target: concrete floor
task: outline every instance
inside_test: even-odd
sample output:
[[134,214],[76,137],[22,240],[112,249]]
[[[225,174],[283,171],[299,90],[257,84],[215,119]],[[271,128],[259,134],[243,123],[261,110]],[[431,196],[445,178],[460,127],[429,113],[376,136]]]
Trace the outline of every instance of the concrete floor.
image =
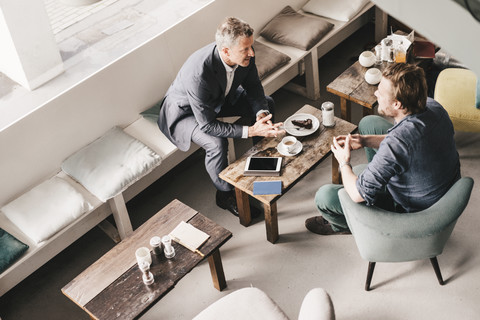
[[[403,263],[378,263],[372,281],[373,291],[367,292],[363,290],[368,263],[360,258],[352,235],[324,237],[310,233],[304,227],[304,220],[317,214],[312,200],[318,187],[329,182],[331,174],[330,157],[323,162],[278,201],[278,211],[280,240],[274,245],[266,241],[264,223],[260,217],[248,228],[242,227],[232,215],[216,207],[214,200],[215,191],[204,169],[202,152],[197,152],[171,173],[159,180],[127,204],[134,229],[174,199],[178,199],[231,231],[234,235],[222,248],[221,252],[228,288],[221,292],[213,288],[208,263],[204,262],[183,278],[175,288],[145,314],[141,319],[190,319],[214,301],[235,290],[250,286],[258,287],[271,296],[291,319],[296,319],[303,297],[313,287],[324,287],[332,297],[338,319],[478,319],[480,312],[480,248],[479,217],[480,197],[478,183],[474,188],[468,207],[460,218],[443,254],[438,259],[446,285],[439,286],[429,260]],[[0,298],[0,316],[3,320],[44,319],[89,319],[88,315],[61,293],[61,288],[112,247],[113,243],[99,228],[94,228],[17,286]],[[322,102],[329,100],[335,103],[337,117],[339,113],[339,99],[325,92],[325,86],[352,63],[351,57],[356,57],[372,39],[373,31],[367,26],[320,60],[322,96],[318,101],[312,101],[282,90],[272,95],[277,104],[276,120],[283,120],[307,102],[319,108]],[[480,134],[456,133],[457,147],[461,158],[462,174],[480,181]],[[352,164],[357,164],[367,161],[362,151],[355,151]],[[249,147],[249,142],[241,141],[235,145],[238,156]],[[358,124],[361,114],[360,108],[354,105],[353,122]]]

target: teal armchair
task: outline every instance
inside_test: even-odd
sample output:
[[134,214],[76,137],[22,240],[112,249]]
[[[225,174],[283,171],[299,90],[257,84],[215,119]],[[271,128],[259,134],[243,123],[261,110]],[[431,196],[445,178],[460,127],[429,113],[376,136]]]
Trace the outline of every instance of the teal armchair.
[[473,186],[473,178],[465,177],[457,181],[441,199],[429,208],[419,212],[401,214],[387,211],[374,206],[367,206],[363,203],[354,203],[344,189],[339,190],[339,198],[350,229],[353,235],[362,258],[370,262],[365,286],[365,290],[369,290],[376,262],[399,262],[419,260],[429,258],[435,271],[440,285],[444,284],[437,258],[443,251],[446,243],[452,232],[457,220],[467,206]]

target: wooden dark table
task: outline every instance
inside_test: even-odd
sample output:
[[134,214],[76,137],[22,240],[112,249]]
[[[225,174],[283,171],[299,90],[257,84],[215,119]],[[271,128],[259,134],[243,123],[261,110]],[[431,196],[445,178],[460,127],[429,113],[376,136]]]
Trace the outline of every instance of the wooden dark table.
[[[317,117],[321,123],[319,129],[311,135],[297,138],[304,145],[302,150],[297,156],[283,157],[281,175],[277,177],[267,177],[243,176],[246,159],[250,156],[282,156],[275,148],[285,135],[281,135],[276,138],[265,138],[248,150],[244,155],[221,172],[219,177],[233,185],[235,189],[240,222],[243,226],[248,226],[251,221],[251,216],[249,202],[249,195],[263,202],[264,208],[267,240],[274,244],[279,238],[277,210],[276,201],[289,190],[318,164],[331,154],[331,146],[333,137],[355,132],[358,126],[335,117],[336,125],[332,128],[327,128],[322,125],[322,111],[310,105],[306,105],[296,112],[299,113],[308,113]],[[282,180],[282,195],[253,195],[253,181],[274,181]],[[332,183],[341,183],[337,160],[332,156]]]
[[[378,85],[369,85],[364,79],[365,73],[369,68],[364,67],[357,61],[327,86],[326,90],[340,97],[341,118],[347,121],[351,121],[351,102],[357,103],[363,107],[363,116],[373,114],[373,109],[377,102],[374,92],[377,90]],[[373,66],[383,71],[388,63],[383,61],[380,66]]]
[[[369,68],[361,66],[359,62],[357,61],[348,68],[328,85],[327,84],[326,90],[340,97],[341,118],[347,121],[351,121],[351,102],[356,103],[363,107],[363,116],[369,115],[373,114],[373,109],[377,103],[377,100],[374,94],[378,87],[378,85],[371,85],[366,82],[364,78],[366,72]],[[413,57],[410,49],[407,55],[408,63],[417,65],[425,69],[427,69],[431,64],[432,59],[417,59]],[[372,66],[382,71],[391,63],[384,61],[379,65]],[[415,37],[415,39],[422,40],[426,40],[424,37]],[[396,34],[407,35],[403,32],[397,31]]]
[[[122,241],[64,287],[62,292],[90,315],[92,319],[136,319],[143,314],[156,302],[172,289],[175,285],[181,279],[203,260],[208,259],[214,287],[221,291],[226,287],[226,283],[219,248],[232,236],[231,232],[179,201],[174,200],[137,229],[132,235]],[[173,259],[166,259],[163,254],[157,257],[152,252],[152,260],[151,271],[156,281],[150,286],[145,285],[142,280],[142,274],[138,267],[135,256],[135,250],[141,246],[149,247],[149,241],[152,236],[162,236],[170,233],[181,221],[186,221],[211,236],[199,249],[205,256],[205,258],[172,241],[176,254]]]

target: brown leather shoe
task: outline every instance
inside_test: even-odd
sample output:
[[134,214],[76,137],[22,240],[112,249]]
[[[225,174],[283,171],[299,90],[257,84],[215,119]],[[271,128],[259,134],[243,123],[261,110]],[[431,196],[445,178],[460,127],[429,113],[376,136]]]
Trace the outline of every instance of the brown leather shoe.
[[310,218],[305,221],[305,227],[311,232],[316,234],[325,235],[340,235],[351,234],[351,232],[349,231],[334,231],[332,228],[331,224],[321,216],[316,216],[311,218]]

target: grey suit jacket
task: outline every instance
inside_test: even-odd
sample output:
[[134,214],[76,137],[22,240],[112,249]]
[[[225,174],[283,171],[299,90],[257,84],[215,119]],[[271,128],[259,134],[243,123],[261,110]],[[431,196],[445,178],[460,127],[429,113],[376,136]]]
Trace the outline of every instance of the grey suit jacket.
[[184,64],[178,73],[176,78],[166,93],[163,104],[160,110],[158,124],[160,129],[180,150],[185,151],[190,148],[192,132],[197,124],[203,132],[214,136],[223,137],[242,138],[242,125],[225,123],[216,119],[218,113],[227,100],[234,101],[237,88],[241,85],[245,90],[254,114],[263,109],[268,109],[268,106],[255,63],[255,58],[251,59],[248,67],[238,66],[229,94],[225,98],[226,80],[226,71],[214,42],[193,53]]

